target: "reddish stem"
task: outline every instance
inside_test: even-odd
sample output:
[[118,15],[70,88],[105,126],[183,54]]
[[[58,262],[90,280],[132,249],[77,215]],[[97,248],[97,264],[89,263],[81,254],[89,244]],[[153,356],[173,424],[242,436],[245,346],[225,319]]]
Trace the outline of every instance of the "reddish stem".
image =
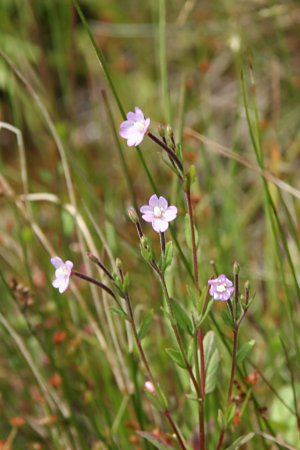
[[171,416],[169,411],[167,409],[164,414],[168,420],[173,431],[176,436],[180,446],[182,450],[187,450],[185,445],[176,426],[176,425],[173,420]]
[[[231,400],[233,387],[236,368],[236,359],[238,340],[238,329],[235,324],[235,327],[233,331],[234,336],[233,349],[232,361],[231,370],[230,380],[229,384],[227,400],[227,406],[230,404]],[[221,431],[217,447],[217,450],[221,450],[225,433],[224,427]]]

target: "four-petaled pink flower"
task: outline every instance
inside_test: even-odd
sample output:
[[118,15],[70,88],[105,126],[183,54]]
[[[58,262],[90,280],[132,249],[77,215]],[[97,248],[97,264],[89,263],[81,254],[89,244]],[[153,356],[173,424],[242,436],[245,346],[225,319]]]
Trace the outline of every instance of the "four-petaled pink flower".
[[216,300],[228,301],[232,295],[234,291],[233,283],[223,274],[221,274],[215,279],[209,280],[208,283],[211,287],[209,292],[212,297]]
[[157,232],[163,232],[167,230],[169,225],[169,222],[175,219],[177,215],[177,208],[174,206],[168,206],[168,202],[164,197],[160,196],[159,199],[155,194],[150,197],[149,201],[149,205],[145,205],[140,208],[141,213],[143,214],[142,217],[146,222],[151,222],[153,229]]
[[120,128],[120,137],[127,139],[127,146],[138,146],[142,141],[144,137],[148,130],[150,123],[150,118],[145,119],[144,114],[139,107],[135,107],[135,112],[127,112],[127,120],[121,123]]
[[73,266],[72,262],[68,260],[64,262],[57,256],[51,258],[51,262],[52,264],[55,268],[55,279],[52,284],[54,288],[58,288],[60,293],[63,293],[68,287],[72,270]]

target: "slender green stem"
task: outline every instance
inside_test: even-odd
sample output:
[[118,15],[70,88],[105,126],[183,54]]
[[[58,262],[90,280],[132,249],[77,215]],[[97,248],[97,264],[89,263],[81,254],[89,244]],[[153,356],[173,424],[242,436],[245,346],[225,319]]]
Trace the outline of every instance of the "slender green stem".
[[[205,362],[204,357],[203,334],[200,326],[197,333],[199,347],[200,357],[200,369],[201,375],[200,394],[201,402],[199,402],[199,423],[200,445],[200,450],[205,450],[206,444],[205,428],[204,419],[204,409],[205,387]],[[197,256],[197,251],[194,220],[193,209],[191,199],[190,187],[189,185],[186,192],[186,196],[190,221],[191,234],[192,244],[193,266],[194,270],[194,278],[195,288],[197,292],[200,292],[199,285],[198,261]],[[207,295],[206,300],[207,302]]]
[[163,102],[164,112],[165,112],[167,121],[171,124],[171,105],[169,88],[168,83],[167,59],[166,42],[166,0],[159,0],[159,51],[160,63],[161,85]]
[[183,264],[191,280],[193,280],[193,274],[190,264],[184,254],[180,244],[179,243],[176,234],[175,229],[172,227],[174,226],[171,226],[169,227],[173,242],[174,242],[180,257]]
[[[298,358],[300,362],[300,348],[298,340],[296,327],[293,318],[294,308],[288,290],[284,272],[279,241],[276,228],[277,227],[284,250],[286,254],[288,263],[290,268],[296,291],[298,300],[300,300],[300,290],[294,266],[289,249],[284,229],[278,216],[277,210],[270,192],[267,181],[262,176],[262,180],[266,201],[266,211],[269,219],[274,240],[274,246],[278,260],[281,275],[287,299],[288,309],[288,316],[291,324],[294,343]],[[254,127],[250,115],[243,73],[242,72],[241,83],[242,92],[249,132],[257,161],[261,169],[264,169],[264,163],[259,124],[259,120],[255,94],[253,96],[253,106],[255,122],[255,129]],[[253,75],[252,77],[253,83],[253,87],[255,87]]]
[[[236,323],[235,324],[233,330],[233,338],[234,336],[233,343],[232,360],[231,367],[231,371],[229,385],[227,399],[227,407],[228,407],[231,401],[233,387],[234,383],[234,379],[236,370],[236,357],[238,345],[238,327]],[[223,442],[225,434],[225,428],[222,428],[217,446],[217,450],[221,450]]]
[[[157,383],[153,375],[149,364],[140,341],[137,330],[132,308],[130,299],[128,295],[129,294],[125,294],[125,298],[127,306],[131,324],[135,340],[141,359],[145,367],[148,376],[150,380],[155,388],[155,392],[159,395],[162,403],[166,402],[162,397],[160,392],[160,388]],[[182,440],[181,436],[177,427],[167,407],[164,412],[165,416],[169,422],[171,427],[175,434],[179,444],[182,450],[187,450],[185,445]]]
[[238,342],[238,328],[234,328],[233,333],[234,340],[233,341],[233,348],[232,357],[231,372],[229,386],[228,392],[227,403],[229,404],[231,401],[233,387],[235,374],[236,368],[236,358]]
[[192,368],[187,359],[184,347],[182,340],[176,321],[175,315],[173,310],[172,301],[169,295],[165,280],[163,275],[157,267],[155,269],[157,273],[160,280],[163,291],[168,307],[171,317],[171,325],[179,348],[184,362],[187,370],[189,374],[197,394],[200,398],[201,391],[196,379],[193,373]]
[[286,361],[286,365],[290,373],[291,384],[293,396],[294,408],[294,413],[297,419],[297,426],[298,432],[300,435],[300,417],[298,409],[297,399],[297,395],[295,385],[295,378],[293,369],[286,346],[283,339],[280,337],[281,344],[284,351]]
[[[198,416],[199,430],[199,434],[200,448],[201,450],[205,448],[205,438],[204,417],[204,405],[203,401],[204,395],[204,389],[205,389],[203,381],[204,381],[204,377],[201,373],[200,367],[204,367],[203,363],[199,364],[198,351],[198,332],[196,332],[194,336],[194,358],[196,374],[197,383],[201,388],[201,395],[198,399]],[[200,354],[201,356],[201,351]]]
[[122,146],[120,143],[114,124],[114,120],[113,116],[105,90],[102,88],[101,92],[104,102],[104,103],[114,136],[116,144],[116,147],[118,151],[121,164],[126,181],[132,200],[134,206],[137,210],[137,202],[133,184],[132,178],[130,174],[126,159],[123,150]]
[[197,250],[195,236],[194,222],[193,213],[193,209],[192,207],[190,190],[189,187],[186,193],[186,196],[188,208],[188,212],[190,220],[191,235],[192,243],[193,264],[194,272],[194,278],[196,290],[199,291],[199,280],[198,269]]
[[[95,39],[88,23],[79,4],[79,0],[72,0],[75,6],[79,16],[81,20],[85,30],[89,37],[98,59],[103,70],[109,85],[123,119],[127,118],[123,107],[112,79],[109,72],[105,59],[101,50],[97,45]],[[137,152],[141,163],[145,171],[150,184],[155,193],[157,193],[157,189],[153,179],[149,170],[146,164],[143,156],[139,148],[137,146]]]
[[107,80],[110,88],[117,103],[119,109],[124,119],[125,117],[125,112],[122,105],[116,90],[115,86],[108,70],[104,56],[101,50],[97,45],[94,37],[89,25],[88,24],[81,8],[78,0],[72,0],[74,4],[78,14],[81,20],[85,30],[89,37],[95,52],[100,63]]
[[[145,367],[147,374],[155,389],[155,391],[160,398],[162,404],[165,404],[165,400],[161,393],[160,388],[154,377],[145,353],[140,340],[137,329],[133,311],[129,295],[126,291],[124,294],[131,325],[137,347],[142,361]],[[182,450],[187,450],[185,445],[182,439],[179,431],[171,415],[170,411],[166,408],[163,413],[169,422],[170,426],[175,434],[179,444]],[[120,273],[122,280],[123,278],[123,274],[121,270]]]

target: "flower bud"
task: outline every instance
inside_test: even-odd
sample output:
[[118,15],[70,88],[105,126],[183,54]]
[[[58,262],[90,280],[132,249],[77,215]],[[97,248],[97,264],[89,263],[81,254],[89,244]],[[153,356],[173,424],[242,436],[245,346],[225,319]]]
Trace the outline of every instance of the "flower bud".
[[240,265],[236,262],[234,262],[233,266],[233,270],[234,274],[238,274],[240,270]]
[[121,262],[120,258],[116,258],[116,265],[119,270],[122,270],[122,260]]
[[167,125],[166,129],[167,139],[168,137],[171,141],[174,137],[174,135],[172,127],[169,125]]
[[159,135],[163,138],[165,138],[166,134],[166,131],[164,126],[160,125],[158,125],[158,131]]
[[144,385],[145,390],[149,392],[150,394],[154,394],[156,392],[155,389],[155,388],[152,382],[150,381],[146,381]]
[[136,224],[140,221],[139,220],[136,210],[132,207],[129,207],[127,211],[129,217],[131,221],[135,224]]
[[98,262],[98,258],[93,254],[91,252],[87,252],[87,255],[90,260],[94,263],[97,263]]

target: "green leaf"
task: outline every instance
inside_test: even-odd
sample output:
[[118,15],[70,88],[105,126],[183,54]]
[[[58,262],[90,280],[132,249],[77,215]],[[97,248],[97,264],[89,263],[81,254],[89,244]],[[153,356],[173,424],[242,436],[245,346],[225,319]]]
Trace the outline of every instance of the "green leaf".
[[123,283],[118,275],[114,273],[113,275],[114,281],[115,286],[119,294],[122,298],[124,298]]
[[204,357],[206,374],[205,381],[205,393],[207,394],[213,392],[216,386],[217,380],[217,376],[219,365],[220,359],[218,350],[216,344],[216,339],[214,331],[209,331],[205,336],[203,341],[204,351]]
[[253,348],[255,344],[255,340],[253,339],[252,339],[241,347],[238,351],[236,357],[236,363],[239,364],[246,358]]
[[124,292],[126,292],[128,290],[130,283],[129,273],[126,273],[124,277],[123,285],[122,287]]
[[167,348],[166,351],[167,353],[176,364],[180,367],[186,370],[187,370],[186,365],[180,351],[177,350],[172,348]]
[[174,321],[173,322],[172,316],[169,311],[166,307],[162,307],[161,305],[160,309],[166,316],[169,320],[172,325]]
[[214,301],[212,298],[210,301],[209,299],[208,305],[207,303],[206,309],[203,315],[201,316],[200,317],[199,326],[204,322],[208,315],[211,309],[214,302]]
[[150,392],[145,389],[145,393],[148,398],[152,403],[159,411],[163,411],[167,409],[168,409],[168,403],[166,398],[159,385],[158,383],[156,386],[157,391],[153,393]]
[[142,245],[140,245],[141,254],[143,258],[144,258],[146,262],[150,262],[153,258],[152,257],[152,252],[147,248],[146,248]]
[[[192,240],[191,231],[190,218],[188,214],[186,214],[185,219],[185,236],[187,243],[188,247],[192,250]],[[195,241],[196,245],[197,248],[199,244],[199,239],[197,230],[194,224]]]
[[228,447],[227,446],[226,450],[235,450],[239,448],[243,445],[245,444],[252,439],[255,435],[255,434],[256,433],[252,432],[240,437],[235,441]]
[[226,423],[226,428],[230,424],[234,417],[236,409],[236,405],[237,404],[233,403],[232,404],[231,403],[226,411],[225,417]]
[[195,288],[194,283],[192,286],[188,285],[187,284],[188,299],[191,300],[195,308],[199,308],[199,306],[204,300],[205,295],[205,291],[204,289],[200,297],[200,301],[198,292]]
[[226,426],[226,422],[224,416],[224,415],[221,409],[220,410],[219,408],[218,413],[217,419],[220,430],[225,430]]
[[172,305],[172,309],[175,316],[176,322],[182,330],[187,332],[191,335],[193,335],[193,326],[192,322],[190,318],[185,310],[178,301],[172,298],[171,299]]
[[111,307],[110,310],[122,317],[126,320],[130,321],[129,320],[129,318],[127,314],[122,308],[116,307]]
[[162,438],[150,432],[138,431],[137,430],[137,434],[148,441],[156,447],[157,449],[162,450],[174,450],[174,447],[165,442]]
[[194,364],[194,339],[191,339],[191,340],[188,347],[187,358],[188,362],[192,368]]
[[199,402],[199,398],[194,394],[187,394],[185,395],[187,399],[194,401]]
[[145,389],[145,394],[151,402],[155,408],[159,411],[161,411],[162,407],[160,400],[160,399],[154,392],[154,394],[149,392],[146,390]]
[[177,145],[176,143],[176,147],[175,150],[176,154],[180,160],[181,161],[183,161],[182,146],[179,142]]
[[229,314],[228,310],[224,310],[221,312],[221,316],[225,325],[231,328],[232,328],[233,324],[231,315]]
[[171,265],[173,257],[173,245],[172,241],[169,241],[166,245],[165,253],[162,254],[160,260],[160,268],[163,272]]
[[141,341],[145,336],[146,336],[150,329],[151,324],[153,317],[153,310],[150,310],[145,316],[142,321],[138,332],[138,336]]

